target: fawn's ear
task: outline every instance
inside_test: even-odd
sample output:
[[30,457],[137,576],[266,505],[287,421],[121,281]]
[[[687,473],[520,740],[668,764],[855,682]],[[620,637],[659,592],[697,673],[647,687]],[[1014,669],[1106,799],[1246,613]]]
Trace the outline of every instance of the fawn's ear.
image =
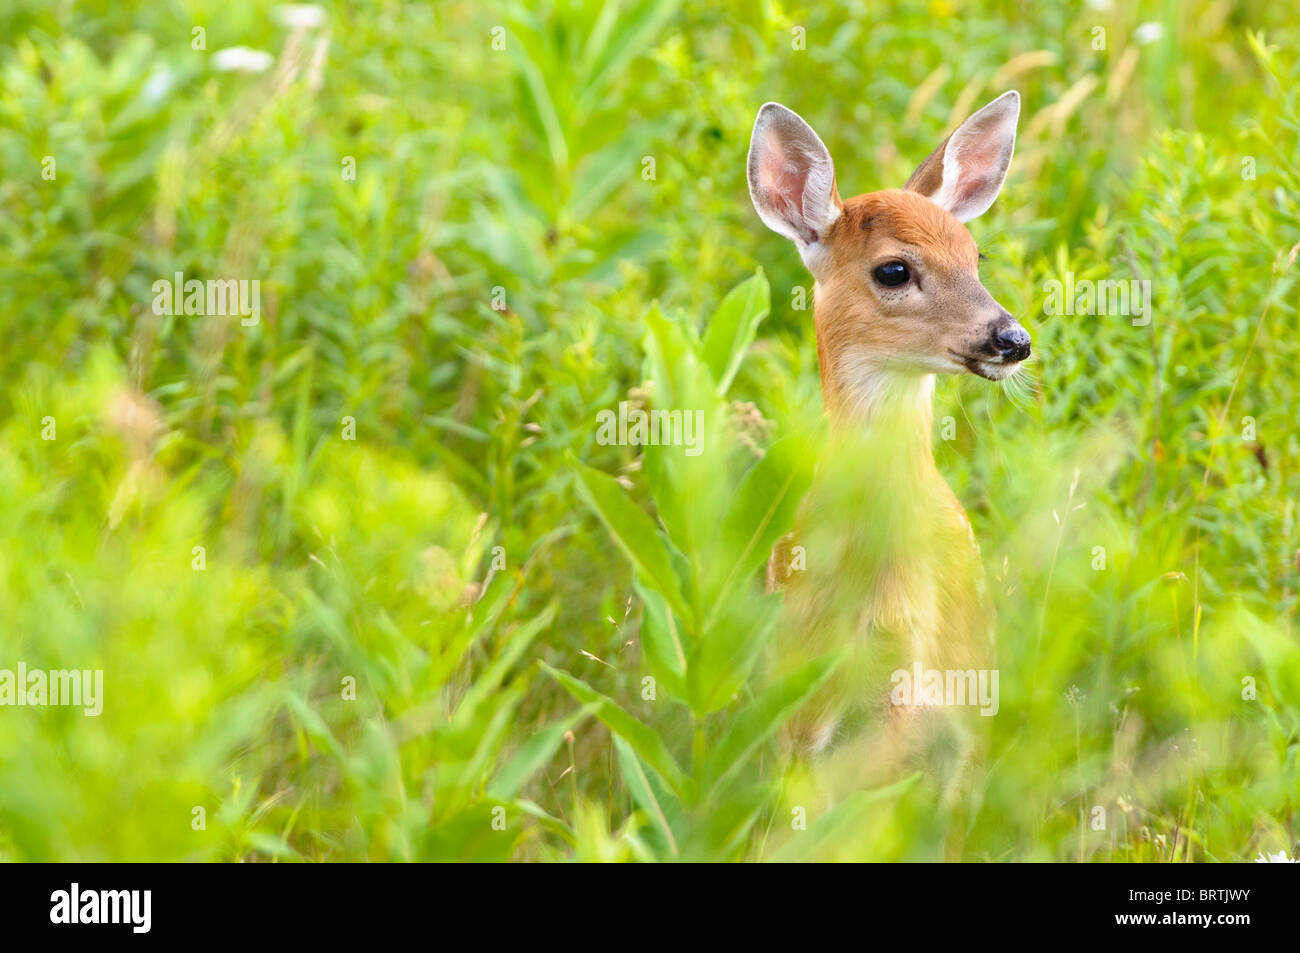
[[769,228],[795,241],[806,260],[809,247],[823,239],[828,228],[840,216],[841,204],[836,188],[833,164],[826,147],[810,126],[794,112],[775,102],[768,102],[761,107],[754,125],[748,157],[748,180],[752,201],[760,217]]
[[1003,185],[1013,154],[1020,102],[1019,93],[1013,90],[1003,94],[972,115],[919,166],[904,188],[923,194],[964,222],[979,216],[991,206]]

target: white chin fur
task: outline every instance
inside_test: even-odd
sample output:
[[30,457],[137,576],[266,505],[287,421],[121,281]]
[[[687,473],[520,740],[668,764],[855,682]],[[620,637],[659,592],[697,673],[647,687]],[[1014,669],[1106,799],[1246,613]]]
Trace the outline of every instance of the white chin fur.
[[992,381],[1002,381],[1013,375],[1019,368],[1019,363],[1000,363],[978,362],[979,373]]

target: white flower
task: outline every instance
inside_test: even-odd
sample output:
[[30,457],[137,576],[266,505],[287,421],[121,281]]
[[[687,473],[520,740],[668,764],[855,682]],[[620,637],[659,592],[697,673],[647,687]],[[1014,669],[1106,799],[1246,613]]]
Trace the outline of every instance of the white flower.
[[151,104],[157,104],[170,92],[174,84],[174,74],[167,66],[160,66],[151,75],[143,87],[141,94],[145,101]]
[[312,28],[320,25],[325,20],[325,12],[322,7],[312,4],[287,4],[278,6],[274,10],[274,18],[282,25],[293,27],[303,27]]
[[219,50],[213,54],[213,64],[215,69],[222,71],[264,72],[271,66],[274,60],[273,56],[265,51],[255,50],[248,47],[240,46]]
[[1138,26],[1134,32],[1134,40],[1140,45],[1147,45],[1155,42],[1163,38],[1165,30],[1163,24],[1156,22],[1147,22]]
[[1295,863],[1300,862],[1300,859],[1296,860],[1290,859],[1285,851],[1280,851],[1276,854],[1266,854],[1262,853],[1255,859],[1254,863]]

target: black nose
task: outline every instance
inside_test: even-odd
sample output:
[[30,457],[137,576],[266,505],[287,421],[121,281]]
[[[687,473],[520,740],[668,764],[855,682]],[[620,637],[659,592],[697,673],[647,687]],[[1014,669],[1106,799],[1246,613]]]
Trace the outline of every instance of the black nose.
[[996,330],[993,335],[995,347],[1003,358],[1012,361],[1021,361],[1028,357],[1031,351],[1030,342],[1030,336],[1024,328],[1017,324],[1011,323]]

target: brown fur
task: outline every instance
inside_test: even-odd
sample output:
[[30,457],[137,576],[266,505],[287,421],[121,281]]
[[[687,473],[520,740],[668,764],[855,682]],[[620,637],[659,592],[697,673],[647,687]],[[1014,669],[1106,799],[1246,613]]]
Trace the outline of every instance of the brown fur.
[[[952,353],[966,355],[976,351],[987,335],[987,328],[1003,311],[978,281],[978,249],[968,230],[948,213],[914,191],[887,190],[854,197],[842,204],[842,212],[826,239],[830,259],[815,289],[815,315],[819,360],[827,409],[833,416],[844,411],[844,361],[862,355],[898,366],[917,364],[916,357],[942,358]],[[890,295],[872,284],[871,271],[876,265],[897,259],[924,270],[923,301],[917,293]]]
[[[899,709],[889,704],[889,672],[919,659],[927,669],[980,669],[990,667],[989,615],[983,599],[980,558],[965,512],[935,465],[931,443],[932,403],[924,357],[973,349],[998,306],[978,282],[978,249],[969,231],[947,212],[913,191],[889,190],[848,199],[826,240],[829,258],[816,285],[814,315],[823,392],[836,436],[801,512],[797,533],[774,553],[769,582],[790,578],[786,598],[795,658],[849,646],[850,656],[828,691],[795,718],[788,737],[792,747],[805,752],[827,751],[845,714],[867,724],[830,756],[850,764],[848,787],[886,781],[915,766],[929,770],[950,797],[962,788],[973,763],[977,723],[968,711]],[[934,296],[895,302],[870,283],[874,266],[895,258],[916,263]],[[856,394],[862,367],[878,368],[894,382],[876,400],[866,403]],[[790,574],[788,552],[795,541],[807,550],[807,572]],[[935,750],[946,749],[938,765]]]
[[[982,719],[969,701],[905,698],[892,694],[895,671],[986,672],[994,664],[979,554],[965,513],[935,464],[931,443],[935,375],[968,372],[992,380],[1004,380],[1029,354],[1029,336],[979,283],[977,244],[962,223],[988,210],[1004,180],[1013,155],[1020,96],[1009,90],[971,116],[922,163],[903,190],[886,190],[840,200],[830,154],[811,127],[783,105],[768,102],[758,111],[747,164],[751,200],[768,227],[794,241],[816,281],[814,315],[822,388],[833,436],[791,537],[776,548],[769,566],[769,586],[786,582],[787,623],[776,641],[778,672],[825,653],[848,650],[829,687],[792,719],[786,741],[796,756],[816,755],[814,778],[827,801],[918,769],[950,810],[958,811],[979,755]],[[792,573],[794,545],[801,547],[805,571]]]

